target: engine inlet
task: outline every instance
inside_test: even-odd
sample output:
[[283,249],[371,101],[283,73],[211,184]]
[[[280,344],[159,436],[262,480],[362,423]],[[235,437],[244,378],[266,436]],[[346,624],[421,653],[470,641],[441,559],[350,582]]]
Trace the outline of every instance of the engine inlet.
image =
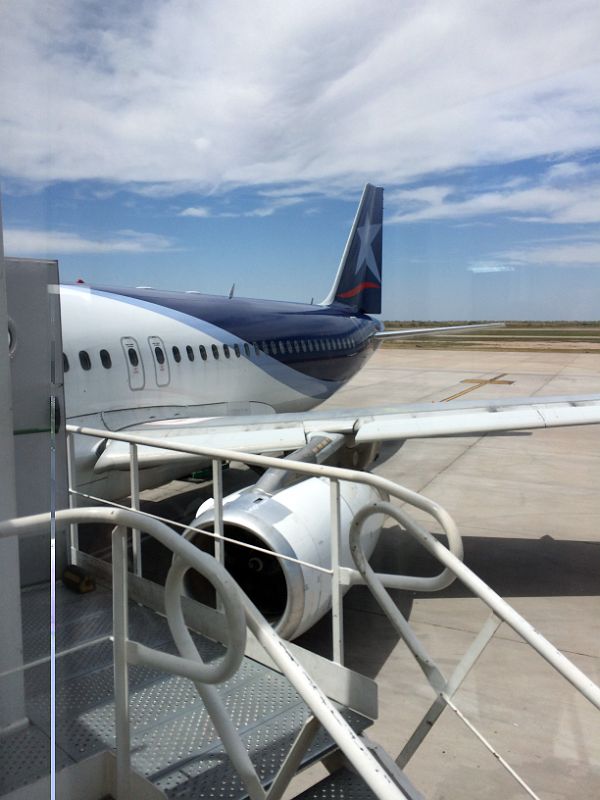
[[[283,616],[288,602],[287,582],[279,559],[273,555],[252,549],[244,545],[270,550],[262,539],[246,529],[232,525],[225,525],[224,534],[227,539],[235,539],[240,545],[225,541],[224,550],[224,564],[226,569],[263,615],[272,625],[276,625]],[[205,579],[196,572],[191,570],[187,573],[185,586],[189,596],[207,605],[215,607],[215,592]],[[214,540],[199,533],[192,540],[194,545],[214,556]],[[214,526],[203,525],[204,529],[212,531]]]

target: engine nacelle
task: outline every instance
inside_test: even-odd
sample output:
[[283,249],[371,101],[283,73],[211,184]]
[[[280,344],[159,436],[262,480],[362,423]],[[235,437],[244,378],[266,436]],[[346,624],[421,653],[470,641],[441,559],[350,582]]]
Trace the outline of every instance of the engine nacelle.
[[[324,568],[331,567],[330,520],[330,488],[328,479],[313,477],[270,495],[255,485],[225,498],[223,512],[224,535],[244,543],[254,545]],[[283,638],[292,639],[305,632],[331,608],[331,576],[312,568],[232,544],[225,543],[225,566],[246,593]],[[340,481],[340,506],[342,539],[341,566],[354,566],[349,549],[348,532],[353,516],[365,505],[385,498],[377,490],[363,484]],[[382,516],[373,516],[367,521],[363,542],[369,556],[376,545],[383,520]],[[193,526],[213,530],[214,511],[212,500],[200,507]],[[187,588],[191,595],[205,601],[201,587],[194,583],[194,573],[188,573],[190,577]],[[212,549],[212,540],[198,533],[192,541],[204,549]]]

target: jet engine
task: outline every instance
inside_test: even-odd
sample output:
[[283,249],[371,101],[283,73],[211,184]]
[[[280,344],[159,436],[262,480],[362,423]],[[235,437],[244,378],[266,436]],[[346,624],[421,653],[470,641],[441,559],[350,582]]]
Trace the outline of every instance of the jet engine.
[[[330,488],[328,479],[314,477],[285,486],[289,472],[269,470],[257,484],[229,496],[224,500],[223,515],[224,536],[241,544],[225,543],[225,566],[263,614],[284,638],[293,639],[308,629],[331,608],[331,576],[308,566],[250,549],[240,544],[252,545],[327,569],[331,567]],[[353,517],[362,506],[385,498],[376,490],[363,484],[340,481],[340,503],[342,540],[341,551],[341,566],[353,566],[348,540],[348,532]],[[369,556],[376,544],[383,520],[382,516],[373,516],[368,521],[363,542]],[[200,508],[192,526],[212,531],[214,524],[214,507],[211,499]],[[191,595],[206,603],[207,597],[196,573],[189,572],[187,590]],[[192,535],[196,546],[212,550],[212,538],[199,534]],[[277,472],[279,477],[274,480],[270,472]]]

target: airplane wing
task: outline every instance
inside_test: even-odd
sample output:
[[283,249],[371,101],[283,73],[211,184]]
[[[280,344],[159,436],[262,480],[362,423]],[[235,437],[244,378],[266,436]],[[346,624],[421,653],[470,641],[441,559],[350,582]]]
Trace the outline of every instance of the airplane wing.
[[[600,395],[532,397],[497,400],[475,400],[447,403],[438,402],[380,407],[327,409],[309,412],[209,418],[162,420],[130,427],[121,432],[137,434],[159,444],[168,440],[180,445],[199,447],[215,447],[257,453],[292,451],[306,444],[311,435],[318,433],[340,433],[348,436],[350,443],[360,444],[379,441],[437,437],[600,423]],[[95,465],[95,472],[129,469],[129,446],[126,442],[107,440],[98,450],[100,454]],[[186,455],[155,446],[143,445],[138,448],[139,466],[146,468],[174,461],[197,461],[197,456]]]
[[468,330],[477,329],[505,327],[505,322],[491,322],[487,323],[481,323],[447,326],[441,326],[429,328],[411,328],[395,330],[384,330],[374,334],[374,338],[379,339],[392,339],[424,335],[433,335],[441,333],[453,333]]

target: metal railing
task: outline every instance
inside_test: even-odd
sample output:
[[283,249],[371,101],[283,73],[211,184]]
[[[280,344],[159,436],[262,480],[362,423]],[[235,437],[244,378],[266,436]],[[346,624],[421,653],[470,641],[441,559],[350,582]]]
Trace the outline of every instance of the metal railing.
[[[205,532],[220,542],[235,541],[223,536],[223,491],[221,471],[223,462],[235,461],[258,467],[292,471],[303,475],[327,477],[330,481],[331,567],[311,566],[330,575],[332,582],[332,630],[334,661],[343,664],[343,588],[351,585],[366,584],[416,659],[437,697],[396,760],[398,767],[404,767],[446,707],[458,715],[509,772],[532,797],[538,797],[453,703],[453,697],[500,625],[505,622],[596,707],[600,709],[600,688],[595,684],[462,562],[462,542],[455,524],[447,511],[433,501],[377,475],[345,469],[223,449],[190,447],[167,440],[160,441],[147,437],[68,426],[69,433],[130,442],[133,464],[137,464],[137,447],[146,446],[196,455],[212,462],[215,506],[214,533]],[[450,585],[456,577],[489,607],[492,613],[449,679],[445,678],[387,592],[386,588],[426,592],[440,591]],[[434,577],[374,574],[362,550],[360,537],[363,524],[372,514],[383,514],[392,518],[442,564],[443,569]],[[426,513],[437,521],[448,540],[448,548],[403,510],[387,501],[364,506],[354,518],[350,533],[351,554],[358,569],[341,566],[339,560],[341,546],[339,481],[363,483]],[[248,624],[283,673],[290,656],[284,644],[267,623],[259,625],[260,613],[245,598]],[[139,508],[138,480],[131,475],[132,504]],[[299,685],[288,675],[304,699],[307,687],[302,680]],[[323,698],[322,694],[311,701],[318,707]],[[351,741],[359,741],[346,729]],[[141,561],[134,569],[141,572]],[[300,735],[308,738],[310,730]],[[222,545],[218,551],[222,559]]]
[[[302,757],[321,725],[380,800],[407,800],[406,796],[321,690],[277,634],[227,572],[213,557],[205,553],[161,522],[135,511],[117,508],[79,508],[14,519],[0,522],[0,538],[34,535],[47,531],[53,518],[58,524],[103,523],[114,525],[112,537],[114,680],[117,788],[117,800],[129,800],[131,771],[128,664],[141,664],[191,679],[200,695],[225,748],[249,795],[252,800],[279,800],[294,775]],[[227,679],[239,668],[245,649],[246,625],[269,656],[298,692],[312,713],[298,735],[269,789],[265,790],[243,743],[214,685]],[[127,527],[146,532],[174,553],[165,588],[165,602],[168,624],[180,654],[176,657],[129,639],[128,610]],[[213,585],[222,605],[227,625],[227,648],[224,657],[215,664],[204,664],[184,620],[181,602],[183,577],[189,569],[195,569]]]
[[[364,484],[428,514],[437,522],[446,538],[449,550],[460,560],[463,555],[462,541],[454,520],[441,505],[409,489],[380,476],[371,473],[262,455],[250,454],[227,449],[182,445],[172,440],[159,440],[138,435],[67,425],[70,492],[70,504],[78,496],[96,502],[107,502],[100,498],[73,489],[76,483],[73,435],[80,435],[129,443],[131,459],[130,481],[131,507],[139,510],[138,447],[144,446],[197,456],[211,462],[212,466],[215,518],[213,531],[198,529],[199,533],[212,537],[216,543],[240,543],[225,536],[223,532],[223,495],[222,466],[224,462],[239,462],[264,469],[288,470],[303,475],[329,478],[331,485],[330,521],[331,525],[331,567],[309,564],[281,554],[275,554],[280,558],[325,572],[332,578],[332,617],[333,661],[340,664],[344,663],[343,618],[342,597],[344,588],[364,582],[358,570],[339,565],[341,546],[339,481],[345,481]],[[430,577],[404,576],[398,575],[386,576],[386,585],[392,588],[424,592],[442,591],[454,581],[456,575],[445,567],[439,574]],[[71,556],[76,564],[78,546],[78,537],[75,525],[71,526],[69,537]],[[134,533],[134,574],[141,575],[142,570],[141,546],[137,545]],[[254,545],[242,545],[271,557],[274,551]],[[215,558],[223,560],[223,548],[216,546]],[[179,525],[184,531],[190,526]]]
[[[389,503],[375,503],[361,509],[353,520],[350,531],[350,546],[354,561],[374,597],[398,633],[405,641],[437,696],[396,759],[396,764],[402,769],[414,754],[446,707],[450,708],[507,771],[533,799],[540,800],[534,791],[500,754],[479,730],[458,708],[452,699],[501,624],[505,622],[580,693],[600,710],[600,688],[483,581],[426,530],[401,509],[396,508]],[[455,574],[458,579],[487,605],[492,612],[454,670],[450,678],[446,679],[386,590],[386,576],[378,575],[370,566],[361,544],[362,527],[370,515],[383,513],[393,518],[430,553]]]

